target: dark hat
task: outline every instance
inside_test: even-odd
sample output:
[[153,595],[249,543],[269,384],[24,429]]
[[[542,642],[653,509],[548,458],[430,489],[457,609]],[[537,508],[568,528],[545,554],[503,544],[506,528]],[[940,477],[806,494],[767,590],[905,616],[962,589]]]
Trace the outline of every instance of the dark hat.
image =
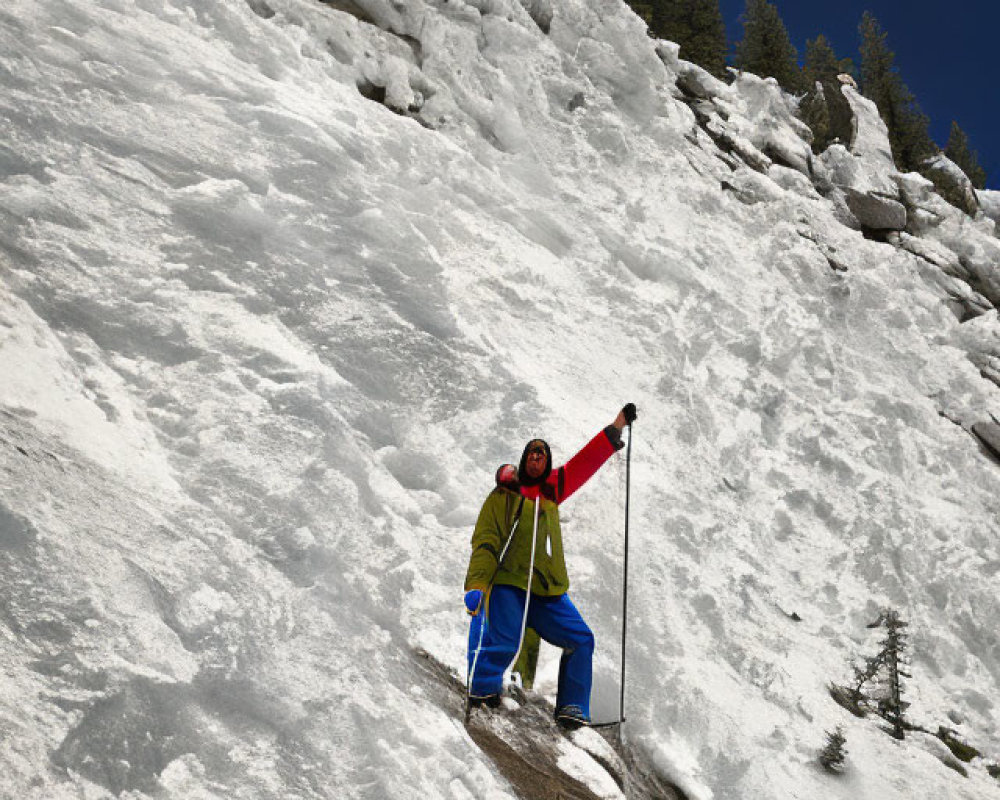
[[[552,457],[550,447],[544,440],[538,439],[533,439],[524,448],[518,467],[518,479],[520,484],[526,486],[533,486],[541,484],[545,482],[551,472],[552,466]],[[528,453],[539,447],[543,448],[546,458],[546,465],[543,473],[538,478],[531,478],[526,471],[526,465]]]

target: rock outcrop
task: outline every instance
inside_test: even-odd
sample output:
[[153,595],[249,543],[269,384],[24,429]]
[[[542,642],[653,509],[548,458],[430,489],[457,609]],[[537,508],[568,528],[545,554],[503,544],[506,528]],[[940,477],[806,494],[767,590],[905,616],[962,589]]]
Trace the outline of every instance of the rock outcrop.
[[835,143],[819,157],[825,169],[824,177],[832,186],[825,187],[838,193],[860,227],[876,231],[900,231],[907,227],[907,209],[900,201],[899,188],[894,179],[897,172],[892,158],[887,129],[874,103],[861,95],[847,83],[841,87],[855,117],[850,148]]
[[939,154],[923,162],[922,167],[924,174],[932,181],[938,192],[944,199],[970,216],[974,216],[979,209],[979,204],[976,191],[970,180],[958,165],[949,159],[943,154]]

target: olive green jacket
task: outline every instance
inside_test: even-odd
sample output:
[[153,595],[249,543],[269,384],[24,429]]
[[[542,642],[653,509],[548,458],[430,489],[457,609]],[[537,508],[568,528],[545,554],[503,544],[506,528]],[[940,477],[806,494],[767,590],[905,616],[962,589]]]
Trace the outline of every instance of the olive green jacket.
[[[475,588],[485,590],[488,586],[514,522],[514,516],[522,498],[520,494],[498,486],[488,497],[481,510],[472,538],[472,552],[465,582],[466,591]],[[565,593],[570,586],[564,559],[558,504],[541,496],[531,592],[535,595],[557,596]],[[493,584],[513,586],[528,590],[528,571],[531,561],[531,539],[536,499],[524,496],[513,537]]]
[[[564,465],[550,472],[539,486],[499,485],[488,496],[481,510],[472,537],[472,552],[465,582],[465,590],[479,589],[485,591],[492,587],[490,581],[496,569],[494,584],[514,586],[527,591],[529,581],[528,570],[531,565],[532,533],[536,501],[540,503],[538,525],[535,534],[535,554],[530,589],[532,595],[557,596],[567,593],[569,582],[564,558],[558,505],[574,494],[622,445],[618,429],[608,425]],[[514,535],[497,571],[497,566],[513,527]]]

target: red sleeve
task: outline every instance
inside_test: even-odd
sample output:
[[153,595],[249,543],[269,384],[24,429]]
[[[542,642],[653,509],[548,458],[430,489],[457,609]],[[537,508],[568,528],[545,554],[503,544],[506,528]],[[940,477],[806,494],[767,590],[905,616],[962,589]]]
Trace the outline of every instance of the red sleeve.
[[551,485],[554,491],[556,502],[560,503],[567,499],[592,477],[601,466],[619,449],[623,446],[619,432],[612,425],[599,433],[563,466],[551,472],[546,482]]

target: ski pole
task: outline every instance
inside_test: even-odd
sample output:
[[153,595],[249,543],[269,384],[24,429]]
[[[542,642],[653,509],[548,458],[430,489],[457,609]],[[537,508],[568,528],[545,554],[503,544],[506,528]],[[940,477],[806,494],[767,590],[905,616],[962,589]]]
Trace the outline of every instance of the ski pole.
[[632,422],[628,423],[628,436],[626,460],[626,490],[625,513],[623,594],[622,627],[620,708],[620,722],[624,723],[625,719],[624,707],[625,695],[625,677],[627,610],[628,562],[629,512],[630,484],[630,469],[632,434]]
[[485,608],[478,613],[483,613],[483,618],[479,620],[479,636],[476,651],[467,678],[465,705],[465,723],[468,724],[471,712],[471,686],[482,645],[483,636],[486,624],[485,613]]
[[[471,687],[481,649],[486,623],[485,615],[486,609],[482,606],[477,613],[482,613],[484,618],[480,620],[480,625],[478,641],[472,664],[469,670],[467,677],[465,713],[465,722],[468,723],[471,710]],[[484,605],[512,541],[520,520],[520,516],[524,501],[524,497],[522,496],[515,512],[512,526],[500,555],[493,573],[487,586],[483,601]]]

